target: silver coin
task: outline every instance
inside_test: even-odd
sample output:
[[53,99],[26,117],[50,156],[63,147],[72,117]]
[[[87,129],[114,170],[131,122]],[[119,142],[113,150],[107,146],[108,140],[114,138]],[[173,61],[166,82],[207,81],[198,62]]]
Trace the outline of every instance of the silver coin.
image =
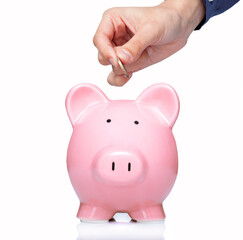
[[127,78],[128,78],[129,80],[130,76],[122,62],[119,57],[117,57],[117,61],[121,69],[126,77]]

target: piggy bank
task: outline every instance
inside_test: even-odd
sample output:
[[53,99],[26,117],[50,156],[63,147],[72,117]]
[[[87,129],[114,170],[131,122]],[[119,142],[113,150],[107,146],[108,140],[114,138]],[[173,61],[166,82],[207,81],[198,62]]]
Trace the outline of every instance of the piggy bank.
[[67,154],[67,167],[71,182],[80,201],[80,205],[77,217],[82,220],[110,220],[116,212],[127,212],[131,218],[137,221],[151,221],[164,219],[163,201],[172,189],[178,172],[178,157],[176,143],[172,132],[172,128],[178,116],[179,110],[179,99],[173,88],[165,84],[155,84],[143,91],[136,100],[111,100],[96,86],[89,84],[81,84],[72,88],[66,97],[66,109],[73,128],[73,132],[70,141]]

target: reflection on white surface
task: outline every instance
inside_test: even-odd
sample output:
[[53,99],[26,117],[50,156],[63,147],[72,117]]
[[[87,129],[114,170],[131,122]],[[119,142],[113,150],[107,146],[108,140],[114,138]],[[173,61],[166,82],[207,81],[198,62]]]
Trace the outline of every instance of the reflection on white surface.
[[81,222],[78,226],[78,233],[79,235],[77,240],[164,240],[164,221],[152,222],[147,222],[139,223],[130,221],[130,218],[124,214],[116,214],[114,217],[116,221],[110,222]]

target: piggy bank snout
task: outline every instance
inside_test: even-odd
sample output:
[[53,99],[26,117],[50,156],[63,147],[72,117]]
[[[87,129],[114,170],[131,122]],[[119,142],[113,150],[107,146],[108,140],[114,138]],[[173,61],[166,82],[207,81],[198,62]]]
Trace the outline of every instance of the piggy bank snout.
[[145,175],[146,170],[144,162],[144,157],[140,152],[136,151],[121,151],[103,150],[98,153],[95,158],[94,165],[94,174],[97,181],[109,184],[110,185],[129,185],[143,180]]

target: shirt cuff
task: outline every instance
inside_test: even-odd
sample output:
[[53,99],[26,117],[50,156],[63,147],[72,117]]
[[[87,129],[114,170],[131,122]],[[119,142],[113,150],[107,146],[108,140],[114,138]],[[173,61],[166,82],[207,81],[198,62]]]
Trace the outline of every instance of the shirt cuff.
[[227,10],[231,7],[238,2],[240,1],[238,0],[203,0],[206,9],[206,13],[205,17],[201,23],[199,24],[195,30],[199,30],[204,24],[208,22],[209,19],[214,16],[222,13]]

